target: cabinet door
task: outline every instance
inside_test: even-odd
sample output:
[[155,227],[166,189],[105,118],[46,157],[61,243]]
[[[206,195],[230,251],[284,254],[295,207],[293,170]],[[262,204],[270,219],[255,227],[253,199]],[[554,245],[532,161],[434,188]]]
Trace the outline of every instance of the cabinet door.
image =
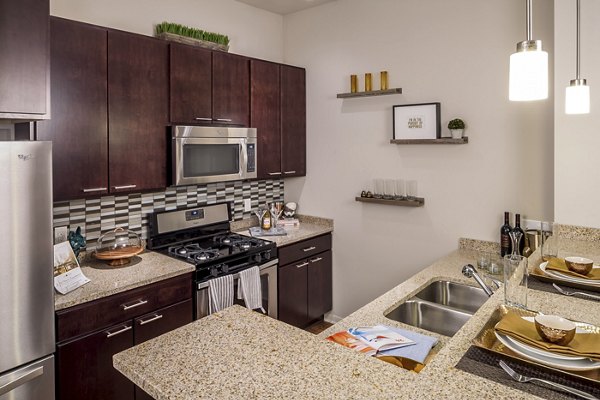
[[179,44],[170,44],[170,120],[174,123],[210,123],[212,119],[212,55],[210,51]]
[[64,19],[52,17],[51,22],[51,66],[52,70],[51,89],[52,120],[37,122],[37,139],[53,141],[53,177],[54,201],[60,201],[95,196],[108,193],[108,148],[107,116],[106,47],[107,33],[105,29]]
[[298,327],[303,327],[308,323],[307,312],[307,268],[309,264],[305,259],[294,263],[278,268],[278,318],[282,321]]
[[212,91],[213,95],[213,122],[217,123],[232,124],[244,126],[248,126],[249,120],[249,60],[241,56],[219,52],[213,52],[213,87]]
[[49,68],[49,0],[0,0],[0,118],[15,118],[38,119],[48,112]]
[[280,121],[279,74],[279,65],[265,61],[251,60],[250,64],[251,78],[250,93],[251,127],[257,128],[258,142],[258,153],[257,174],[259,179],[267,179],[281,176],[281,156]]
[[285,65],[281,65],[281,72],[281,155],[282,159],[281,162],[284,177],[289,176],[302,176],[306,175],[306,103],[305,70],[300,68]]
[[332,309],[332,255],[331,251],[326,251],[308,259],[308,319],[313,320],[321,318],[324,314]]
[[133,330],[132,321],[116,325],[106,329],[100,330],[74,340],[57,345],[58,400],[104,400],[108,399],[115,400],[131,400],[134,396],[134,384],[115,369],[114,369],[111,356],[133,346]]
[[168,108],[168,43],[145,36],[115,31],[108,31],[108,110],[109,132],[109,180],[111,192],[136,191],[166,187],[166,172]]

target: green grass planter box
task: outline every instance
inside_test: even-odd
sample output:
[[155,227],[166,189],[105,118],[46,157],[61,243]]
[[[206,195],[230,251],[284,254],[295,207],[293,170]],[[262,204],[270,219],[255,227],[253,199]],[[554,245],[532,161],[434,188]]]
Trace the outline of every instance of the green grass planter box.
[[194,28],[190,28],[182,25],[172,23],[164,22],[155,26],[155,36],[158,38],[170,41],[186,44],[219,51],[228,52],[229,48],[229,38],[225,35],[209,32]]

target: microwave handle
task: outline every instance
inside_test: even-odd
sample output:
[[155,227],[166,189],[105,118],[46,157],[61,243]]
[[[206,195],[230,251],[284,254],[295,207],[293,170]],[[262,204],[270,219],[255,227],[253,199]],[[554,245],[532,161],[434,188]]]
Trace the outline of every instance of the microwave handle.
[[243,138],[242,140],[241,138],[240,149],[240,158],[239,175],[242,179],[246,177],[246,172],[248,160],[247,147],[247,139]]

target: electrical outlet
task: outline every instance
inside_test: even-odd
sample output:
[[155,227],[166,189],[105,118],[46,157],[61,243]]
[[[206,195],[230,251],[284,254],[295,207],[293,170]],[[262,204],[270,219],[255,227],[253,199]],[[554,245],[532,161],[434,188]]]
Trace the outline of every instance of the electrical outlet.
[[54,243],[56,244],[61,243],[67,241],[68,233],[68,227],[66,226],[63,226],[59,227],[55,227],[54,230]]
[[244,211],[247,212],[251,211],[251,199],[244,199]]

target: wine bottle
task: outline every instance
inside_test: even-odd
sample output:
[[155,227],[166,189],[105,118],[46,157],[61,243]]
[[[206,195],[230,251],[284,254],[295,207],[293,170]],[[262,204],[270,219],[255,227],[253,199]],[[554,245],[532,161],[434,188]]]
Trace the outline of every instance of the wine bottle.
[[523,255],[523,251],[525,246],[525,235],[523,230],[520,225],[521,221],[520,220],[520,214],[515,214],[515,226],[513,230],[513,231],[520,232],[521,236],[518,247],[518,253],[519,255]]
[[261,228],[264,230],[270,230],[272,225],[271,220],[271,214],[269,210],[267,210],[264,215],[262,219]]
[[501,256],[503,257],[508,254],[511,254],[512,250],[512,245],[511,240],[509,234],[512,229],[509,222],[509,212],[504,212],[504,223],[500,229],[500,233],[501,241],[500,239],[501,251]]

